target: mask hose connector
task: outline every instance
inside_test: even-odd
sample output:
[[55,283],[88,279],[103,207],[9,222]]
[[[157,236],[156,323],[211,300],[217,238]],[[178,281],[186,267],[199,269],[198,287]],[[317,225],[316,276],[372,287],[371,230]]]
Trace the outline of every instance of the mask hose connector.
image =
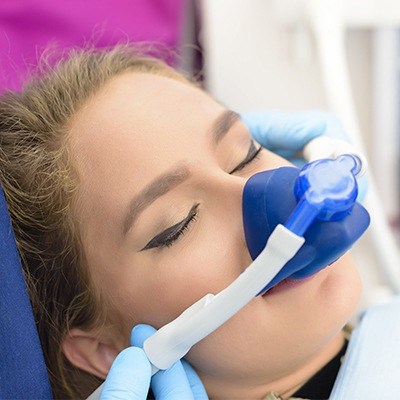
[[347,213],[353,206],[357,198],[358,190],[356,179],[362,169],[362,163],[359,157],[352,155],[342,155],[334,159],[326,159],[315,161],[306,165],[301,171],[295,183],[295,194],[298,204],[285,224],[287,228],[301,237],[316,219],[324,221],[337,221],[345,217]]

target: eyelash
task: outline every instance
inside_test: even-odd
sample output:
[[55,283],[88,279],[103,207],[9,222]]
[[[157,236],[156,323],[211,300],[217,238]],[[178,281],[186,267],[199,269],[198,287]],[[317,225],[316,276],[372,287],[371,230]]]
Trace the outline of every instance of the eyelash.
[[[191,210],[187,219],[182,227],[176,232],[162,241],[158,244],[153,246],[149,246],[154,240],[153,238],[142,250],[153,248],[159,248],[159,249],[172,247],[175,242],[184,235],[188,230],[191,223],[196,221],[198,216],[198,208],[199,204],[196,204]],[[260,153],[262,150],[262,145],[246,160],[241,162],[238,167],[237,167],[229,173],[231,174],[234,172],[240,171],[253,161],[259,158]]]
[[184,235],[189,228],[189,227],[191,223],[196,221],[197,220],[198,212],[198,205],[197,205],[193,212],[193,213],[186,222],[184,226],[178,231],[164,241],[159,247],[163,248],[164,247],[170,248],[180,237]]
[[250,157],[246,160],[239,163],[239,166],[234,168],[230,173],[231,174],[235,172],[237,172],[243,169],[249,164],[259,158],[260,154],[263,149],[263,148],[261,145],[254,153],[250,155]]
[[[195,204],[191,209],[187,217],[182,221],[172,226],[152,239],[147,244],[144,248],[140,250],[140,251],[158,248],[159,249],[172,246],[176,240],[178,240],[181,236],[185,234],[189,227],[189,225],[197,219],[198,211],[199,204]],[[177,227],[179,229],[176,231]]]

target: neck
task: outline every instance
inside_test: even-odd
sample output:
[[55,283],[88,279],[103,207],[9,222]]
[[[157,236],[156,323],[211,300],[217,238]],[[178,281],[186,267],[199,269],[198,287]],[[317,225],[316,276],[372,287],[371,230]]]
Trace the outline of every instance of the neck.
[[344,337],[343,332],[340,332],[320,351],[308,359],[303,366],[290,373],[278,380],[271,382],[266,379],[258,385],[245,386],[242,381],[238,384],[233,381],[224,381],[222,382],[214,377],[200,376],[203,381],[210,399],[216,400],[219,399],[240,399],[244,398],[261,399],[266,396],[269,392],[274,391],[278,393],[283,399],[287,399],[301,387],[306,382],[335,356],[340,350],[344,342]]

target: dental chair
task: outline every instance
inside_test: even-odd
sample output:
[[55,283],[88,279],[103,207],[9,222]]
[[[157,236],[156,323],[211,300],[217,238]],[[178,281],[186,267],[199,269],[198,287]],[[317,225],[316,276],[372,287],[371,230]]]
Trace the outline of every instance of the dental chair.
[[53,399],[52,394],[41,347],[28,295],[16,246],[8,210],[2,189],[0,189],[0,399]]

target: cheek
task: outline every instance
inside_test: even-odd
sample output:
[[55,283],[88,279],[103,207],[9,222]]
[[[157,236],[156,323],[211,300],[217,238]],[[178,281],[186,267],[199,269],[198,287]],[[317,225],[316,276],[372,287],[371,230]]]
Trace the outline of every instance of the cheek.
[[131,309],[127,315],[131,315],[136,321],[150,324],[158,329],[178,316],[188,307],[208,293],[216,294],[230,284],[233,280],[237,278],[248,262],[245,249],[238,246],[232,246],[232,237],[227,235],[220,235],[228,228],[220,226],[215,226],[208,231],[216,233],[205,236],[194,247],[189,241],[187,247],[180,251],[173,247],[162,251],[169,252],[155,264],[149,265],[144,263],[137,268],[135,275],[128,276],[120,283],[124,288],[118,293],[125,293],[126,299],[122,304],[126,307],[128,301],[131,305]]

